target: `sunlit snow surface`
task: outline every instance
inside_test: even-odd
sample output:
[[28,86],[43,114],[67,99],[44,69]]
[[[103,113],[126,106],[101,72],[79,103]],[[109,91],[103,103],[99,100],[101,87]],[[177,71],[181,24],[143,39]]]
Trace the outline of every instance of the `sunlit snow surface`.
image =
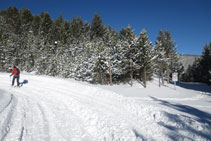
[[21,88],[14,88],[10,86],[11,82],[8,73],[0,73],[0,140],[11,141],[21,140],[26,141],[43,141],[47,140],[56,141],[124,141],[153,140],[163,141],[168,140],[211,140],[211,88],[202,84],[191,84],[179,83],[175,90],[173,84],[166,84],[159,89],[156,77],[153,82],[148,82],[148,86],[145,90],[137,81],[132,88],[129,84],[123,84],[111,86],[92,85],[82,82],[78,82],[73,80],[43,76],[38,76],[26,73],[21,75],[20,81],[24,83]]

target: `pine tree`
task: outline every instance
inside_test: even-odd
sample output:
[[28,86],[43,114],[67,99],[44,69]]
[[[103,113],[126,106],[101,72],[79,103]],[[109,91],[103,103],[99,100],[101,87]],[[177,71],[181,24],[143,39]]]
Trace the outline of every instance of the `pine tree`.
[[161,29],[160,31],[156,41],[154,51],[154,61],[156,65],[155,66],[157,72],[159,77],[159,87],[161,86],[160,83],[160,77],[162,80],[162,84],[164,84],[164,72],[166,64],[165,51],[164,44],[165,38],[164,33]]
[[33,16],[32,27],[32,31],[34,35],[34,36],[38,36],[38,34],[40,29],[38,28],[40,28],[41,20],[40,16],[36,15]]
[[39,32],[41,36],[41,38],[45,40],[45,45],[48,41],[49,44],[52,40],[52,35],[53,37],[52,33],[52,29],[53,23],[52,19],[51,19],[49,14],[46,12],[42,12],[41,14],[41,18],[40,29],[39,27],[40,32]]
[[190,82],[194,82],[195,79],[194,78],[193,70],[194,70],[191,65],[188,65],[188,67],[185,74],[183,76],[183,81]]
[[143,29],[140,34],[139,39],[138,37],[138,42],[137,47],[138,45],[136,57],[137,58],[136,61],[137,59],[136,66],[138,67],[137,69],[141,72],[138,72],[144,75],[141,76],[141,80],[143,80],[145,89],[146,87],[146,82],[149,78],[150,80],[151,75],[152,75],[149,70],[150,70],[151,64],[151,57],[152,59],[151,52],[152,44],[149,40],[145,29]]
[[87,42],[88,44],[88,40],[90,43],[90,31],[91,33],[90,29],[91,31],[91,26],[88,22],[84,22],[83,24],[81,38],[82,42]]
[[52,33],[54,36],[53,35],[52,39],[55,43],[56,40],[57,42],[62,40],[62,37],[64,33],[63,32],[63,27],[64,21],[62,15],[61,15],[53,22]]
[[110,42],[109,54],[110,62],[111,70],[110,70],[112,74],[112,82],[113,82],[117,83],[119,80],[119,78],[121,70],[118,66],[119,66],[119,62],[122,60],[119,60],[118,54],[119,55],[118,47],[119,39],[117,31],[114,29],[112,29],[110,36],[110,40],[109,44]]
[[2,15],[2,12],[0,12],[0,71],[5,71],[5,67],[4,67],[6,63],[5,56],[6,58],[5,54],[6,56],[5,47],[5,36],[6,30],[5,32],[6,28],[5,29],[6,25],[5,27],[6,23],[6,22]]
[[19,13],[20,17],[20,21],[21,25],[20,28],[20,32],[21,34],[19,36],[20,42],[19,40],[18,57],[19,63],[18,61],[19,68],[24,69],[27,71],[32,71],[33,65],[34,60],[33,55],[34,52],[32,52],[33,42],[33,35],[32,26],[33,16],[30,11],[30,10],[23,8],[22,8]]
[[10,7],[5,11],[1,11],[1,14],[6,22],[5,23],[5,31],[4,35],[6,42],[4,43],[5,47],[4,46],[5,55],[5,59],[7,62],[5,67],[7,68],[12,65],[18,65],[20,58],[19,59],[20,53],[21,40],[20,33],[20,16],[18,11],[16,7]]
[[121,53],[119,57],[121,61],[120,67],[121,65],[123,81],[127,81],[129,75],[130,77],[131,87],[133,84],[133,80],[134,66],[133,66],[135,58],[135,47],[136,49],[135,40],[135,34],[133,30],[132,32],[130,25],[125,29],[123,27],[120,31],[120,35],[121,45],[119,49],[121,52]]
[[97,42],[97,44],[95,44],[95,49],[96,57],[94,54],[96,61],[95,60],[94,75],[95,73],[94,78],[95,76],[94,81],[102,84],[106,84],[107,80],[106,77],[107,79],[108,70],[108,66],[105,54],[106,54],[106,48],[105,44],[101,41],[102,42]]
[[178,71],[181,73],[183,70],[181,65],[178,60],[179,60],[177,51],[175,47],[175,43],[172,39],[171,34],[167,29],[164,33],[161,29],[157,38],[157,40],[155,45],[155,49],[154,49],[156,57],[155,61],[156,61],[157,68],[159,71],[159,77],[161,74],[162,84],[164,84],[164,74],[166,71],[167,75],[167,81],[169,84],[170,77],[170,73],[174,71]]
[[192,66],[188,66],[188,68],[184,74],[182,76],[182,81],[193,82],[201,82],[205,83],[209,85],[211,84],[211,78],[210,74],[211,68],[211,42],[208,46],[208,44],[205,44],[203,52],[200,58],[195,60]]
[[71,24],[71,28],[73,39],[73,43],[78,44],[81,38],[82,31],[83,27],[83,22],[81,18],[80,17],[78,18],[73,17],[72,23]]
[[99,14],[95,13],[93,19],[92,18],[91,33],[91,40],[94,40],[96,38],[103,38],[105,32],[105,28],[102,22],[102,20]]
[[27,8],[23,8],[20,10],[20,14],[21,28],[21,33],[23,34],[24,33],[28,33],[31,29],[32,25],[33,17],[30,11],[31,10],[25,9]]
[[165,51],[166,64],[167,80],[168,84],[170,80],[170,72],[173,70],[170,70],[170,66],[173,61],[174,61],[175,65],[178,65],[175,63],[179,63],[175,61],[178,61],[177,57],[176,59],[177,52],[175,47],[175,43],[172,39],[171,34],[167,29],[164,33],[165,36],[164,43],[163,42]]
[[6,17],[6,22],[9,27],[10,30],[15,34],[20,34],[20,25],[21,25],[19,13],[17,8],[15,7],[9,7],[6,12],[5,19]]
[[204,49],[201,57],[200,64],[202,74],[201,78],[201,82],[202,82],[206,83],[210,85],[211,84],[210,79],[211,79],[210,75],[211,65],[211,43],[208,45],[207,43],[204,47]]
[[71,38],[70,40],[71,36],[71,23],[67,21],[64,21],[64,23],[62,31],[63,32],[62,41],[64,45],[72,43],[71,42]]
[[179,63],[179,55],[176,49],[177,48],[175,48],[171,50],[169,63],[169,67],[168,67],[170,71],[170,73],[177,72],[178,74],[178,78],[180,79],[182,74],[184,71],[184,67],[180,61]]

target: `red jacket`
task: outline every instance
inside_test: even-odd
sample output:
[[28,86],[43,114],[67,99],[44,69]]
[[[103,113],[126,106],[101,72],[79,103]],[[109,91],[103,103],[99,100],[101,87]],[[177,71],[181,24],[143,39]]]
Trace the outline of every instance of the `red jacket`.
[[9,76],[13,76],[11,75],[15,74],[15,76],[19,76],[18,72],[16,68],[14,68],[11,73],[13,73]]

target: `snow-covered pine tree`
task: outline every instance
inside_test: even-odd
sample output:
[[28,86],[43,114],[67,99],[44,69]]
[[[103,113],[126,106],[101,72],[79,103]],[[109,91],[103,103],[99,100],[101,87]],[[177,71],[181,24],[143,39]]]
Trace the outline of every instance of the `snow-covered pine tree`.
[[137,45],[136,58],[135,67],[136,65],[136,70],[140,71],[139,72],[139,76],[143,82],[144,84],[145,89],[146,87],[146,81],[152,76],[151,67],[152,66],[151,63],[152,56],[151,54],[152,44],[148,38],[147,33],[145,29],[143,29],[140,34],[139,38],[138,39]]
[[106,60],[104,55],[106,51],[106,47],[103,41],[103,38],[105,34],[106,29],[107,28],[103,25],[102,20],[98,14],[96,12],[92,20],[92,23],[90,31],[90,37],[92,44],[93,49],[95,53],[96,54],[92,54],[92,60],[96,62],[93,62],[95,67],[94,68],[93,73],[94,79],[93,77],[93,82],[96,83],[96,82],[98,83],[105,84],[106,80],[106,73],[107,69]]
[[35,60],[35,64],[36,70],[38,74],[47,74],[46,69],[47,71],[48,62],[49,58],[50,58],[47,50],[48,50],[47,44],[44,42],[46,42],[44,38],[43,40],[41,37],[39,37],[40,35],[38,36],[39,38],[37,40],[36,38],[35,43],[37,50]]
[[6,31],[4,30],[6,30],[5,26],[6,28],[6,23],[5,18],[3,18],[2,14],[3,14],[1,10],[0,15],[0,71],[6,71],[5,66],[6,62],[5,57],[6,59],[5,53],[6,55],[5,48],[5,35]]
[[16,7],[10,7],[6,10],[1,11],[1,15],[3,18],[5,22],[3,28],[4,26],[4,30],[3,36],[4,34],[4,39],[3,43],[5,55],[5,66],[3,66],[7,69],[11,67],[11,66],[15,64],[17,65],[19,61],[20,43],[20,18],[19,13]]
[[62,42],[64,46],[66,46],[71,43],[71,23],[67,21],[64,21],[64,23],[62,27],[62,31],[61,32],[63,33],[61,37],[62,39],[61,40],[61,44]]
[[91,26],[88,22],[84,22],[83,25],[82,29],[81,38],[80,38],[83,43],[90,43],[90,42],[91,38],[90,40],[91,36],[90,38],[91,30]]
[[52,32],[53,22],[49,14],[50,13],[44,12],[42,12],[41,15],[41,21],[39,30],[41,31],[39,31],[40,37],[41,39],[45,39],[42,41],[45,41],[45,45],[48,41],[49,45],[52,41],[52,35],[53,37]]
[[94,75],[94,81],[102,84],[106,84],[107,82],[107,78],[108,78],[107,76],[109,67],[106,59],[106,52],[107,52],[105,44],[104,45],[103,41],[99,42],[99,40],[96,45],[95,43],[95,51],[96,55],[93,55],[96,60],[95,64],[94,73],[93,71]]
[[103,37],[105,33],[105,27],[102,22],[102,20],[99,14],[95,13],[93,19],[92,20],[91,31],[91,35],[90,33],[91,37],[91,40],[98,38],[103,38]]
[[164,74],[166,63],[165,52],[164,44],[165,38],[164,32],[161,29],[159,33],[159,34],[155,43],[155,46],[153,50],[155,67],[157,74],[158,72],[159,80],[159,87],[161,86],[160,83],[160,77],[162,80],[162,84],[164,84]]
[[37,52],[31,52],[33,51],[32,46],[33,48],[34,36],[32,30],[32,25],[33,17],[30,11],[30,10],[23,8],[20,11],[20,19],[21,23],[20,30],[21,33],[20,38],[20,46],[18,50],[19,50],[19,58],[20,62],[18,64],[20,69],[21,68],[22,70],[31,71],[32,71],[34,63],[33,53],[34,54]]
[[[80,43],[79,42],[80,49],[78,50],[80,55],[78,57],[74,57],[74,59],[77,63],[75,64],[78,64],[77,67],[79,71],[73,72],[74,73],[79,75],[76,75],[81,77],[76,77],[74,78],[79,79],[83,81],[87,81],[93,83],[94,83],[94,69],[96,61],[96,55],[94,52],[95,48],[96,50],[95,43],[90,42],[90,23],[89,25],[86,21],[82,26],[80,30],[81,34],[79,39]],[[74,63],[73,65],[75,65]],[[75,69],[74,67],[73,69]]]
[[114,30],[110,28],[112,27],[108,27],[107,29],[106,27],[106,31],[103,38],[104,43],[106,47],[104,56],[105,56],[107,67],[108,68],[110,69],[106,72],[108,73],[107,76],[109,76],[109,81],[110,85],[112,85],[113,79],[113,73],[112,73],[114,69],[113,66],[115,66],[114,63],[115,58],[116,60],[115,56],[117,56],[116,53],[117,53],[115,47],[116,49],[116,45],[118,40],[118,33]]
[[[135,35],[134,31],[131,30],[131,26],[129,24],[128,26],[125,30],[123,27],[120,31],[120,35],[121,45],[119,48],[120,52],[119,57],[121,61],[121,64],[120,64],[123,74],[122,73],[122,78],[124,82],[128,81],[129,78],[132,87],[133,83],[133,76],[134,68],[133,64],[135,55],[135,47],[136,49],[135,40]],[[130,78],[127,77],[130,76]]]
[[38,36],[40,29],[39,30],[41,22],[41,17],[37,15],[33,15],[33,19],[31,27],[32,26],[31,28],[33,29],[31,29],[34,35],[34,36]]
[[64,21],[62,15],[59,15],[59,17],[53,21],[52,30],[53,31],[51,31],[53,35],[52,38],[52,43],[53,41],[56,42],[54,41],[62,43],[62,39],[64,32],[63,33],[64,29]]
[[19,68],[21,68],[21,69],[26,71],[29,72],[33,71],[35,66],[34,67],[35,63],[35,56],[37,52],[35,41],[36,40],[35,38],[37,37],[33,36],[33,33],[32,30],[28,31],[28,33],[21,37],[22,44],[21,48],[20,57]]
[[19,13],[17,8],[15,7],[9,7],[5,12],[5,17],[7,25],[12,33],[16,34],[20,34],[20,27],[21,23]]
[[111,62],[110,61],[112,76],[112,82],[117,83],[121,81],[120,77],[121,77],[123,73],[122,74],[122,69],[119,67],[121,67],[120,65],[122,60],[121,60],[119,56],[120,56],[121,49],[120,51],[121,41],[120,42],[119,37],[117,32],[114,28],[111,32],[111,37],[110,39],[111,47],[109,51],[110,57],[109,55]]
[[170,55],[169,66],[170,73],[177,72],[178,74],[178,75],[179,80],[184,70],[184,67],[180,61],[179,63],[179,55],[176,49],[177,48],[173,48],[171,51]]
[[79,17],[77,18],[73,17],[73,19],[71,23],[71,31],[73,39],[73,42],[71,43],[75,44],[79,44],[81,42],[81,38],[83,26],[83,22],[81,18]]
[[33,15],[31,14],[30,10],[26,9],[27,8],[22,8],[19,13],[20,13],[20,20],[21,24],[20,29],[22,34],[27,34],[30,30],[31,32],[32,23],[33,19]]
[[38,51],[39,57],[37,63],[37,69],[39,72],[37,73],[41,74],[52,75],[50,72],[52,68],[53,65],[49,63],[53,62],[53,57],[52,59],[53,54],[51,53],[55,52],[54,48],[54,41],[52,41],[52,32],[53,22],[50,16],[47,12],[42,12],[41,15],[41,21],[39,31],[39,41],[40,39],[38,46],[39,50]]
[[[167,30],[164,32],[164,36],[165,35],[163,44],[164,44],[165,53],[166,67],[165,67],[167,75],[167,83],[169,83],[170,79],[170,75],[171,69],[170,71],[170,66],[172,62],[173,61],[174,61],[174,63],[179,60],[173,60],[176,59],[178,58],[175,58],[176,55],[177,54],[175,46],[175,42],[172,39],[171,33]],[[175,55],[173,55],[174,53]],[[172,57],[174,58],[171,58]]]

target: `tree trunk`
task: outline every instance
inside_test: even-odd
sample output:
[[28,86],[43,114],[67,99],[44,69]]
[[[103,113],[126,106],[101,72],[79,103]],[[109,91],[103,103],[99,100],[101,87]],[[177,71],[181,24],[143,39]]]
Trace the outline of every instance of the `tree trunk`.
[[160,83],[161,76],[161,72],[159,72],[159,87],[161,87],[161,81]]
[[162,69],[161,72],[162,85],[164,85],[164,74]]
[[130,74],[131,78],[131,86],[133,86],[133,71],[132,58],[131,60],[131,64],[130,62],[131,66],[131,70]]
[[168,85],[170,81],[170,73],[169,66],[167,66],[167,81]]
[[146,66],[144,66],[144,88],[146,88],[146,82],[147,78],[145,77],[147,77],[146,72]]
[[110,80],[110,84],[112,87],[112,77],[111,64],[111,60],[109,60],[109,70]]
[[133,86],[133,72],[131,70],[131,75],[130,73],[131,79],[131,86]]
[[100,74],[101,85],[103,85],[103,76],[101,71]]

